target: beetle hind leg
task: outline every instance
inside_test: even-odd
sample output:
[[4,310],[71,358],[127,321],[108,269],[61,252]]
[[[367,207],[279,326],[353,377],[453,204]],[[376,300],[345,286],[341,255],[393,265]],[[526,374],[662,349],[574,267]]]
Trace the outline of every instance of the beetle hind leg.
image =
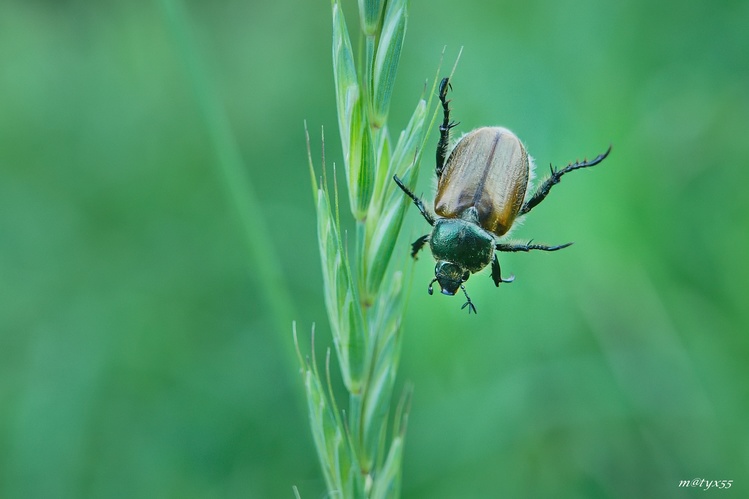
[[560,182],[563,175],[569,172],[579,169],[596,165],[601,162],[607,157],[611,150],[611,145],[605,153],[599,155],[591,161],[586,160],[568,164],[565,168],[559,170],[550,166],[551,173],[549,177],[541,184],[530,199],[524,203],[520,210],[519,216],[527,213],[542,201],[543,201],[550,191],[553,186]]
[[501,271],[497,255],[495,253],[492,265],[492,270],[491,275],[496,287],[499,287],[500,283],[510,283],[514,281],[515,277],[516,276],[512,275],[506,279],[501,277]]
[[441,102],[443,110],[443,121],[439,128],[440,132],[440,138],[437,146],[436,157],[436,174],[438,179],[440,178],[445,165],[449,144],[449,140],[450,130],[454,127],[458,125],[458,123],[450,120],[450,111],[449,104],[450,100],[446,99],[448,88],[452,88],[449,82],[449,78],[443,78],[439,86],[439,98]]
[[573,244],[572,242],[554,246],[543,245],[539,244],[532,244],[532,240],[525,244],[497,244],[495,249],[498,251],[507,252],[527,252],[532,250],[555,251],[566,248]]

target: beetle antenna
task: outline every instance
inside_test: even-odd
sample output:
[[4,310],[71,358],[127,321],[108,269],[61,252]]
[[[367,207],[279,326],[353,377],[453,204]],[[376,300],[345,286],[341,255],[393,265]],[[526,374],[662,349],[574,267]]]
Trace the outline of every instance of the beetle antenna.
[[464,293],[467,300],[467,302],[460,308],[463,309],[467,307],[465,306],[468,306],[469,314],[469,316],[472,310],[474,314],[478,314],[475,307],[471,301],[463,284],[461,284],[461,288]]
[[428,286],[428,294],[431,295],[433,294],[433,283],[437,281],[437,278],[434,278],[430,283]]

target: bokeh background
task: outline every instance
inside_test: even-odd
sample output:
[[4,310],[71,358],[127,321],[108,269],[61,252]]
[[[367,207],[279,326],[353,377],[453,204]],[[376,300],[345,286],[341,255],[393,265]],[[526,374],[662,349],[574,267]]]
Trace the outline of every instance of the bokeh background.
[[[319,156],[319,129],[325,126],[327,160],[340,162],[330,57],[330,15],[328,2],[186,1],[182,27],[167,2],[4,1],[0,9],[0,498],[290,497],[295,484],[303,497],[326,497],[308,425],[291,333],[294,319],[305,343],[315,322],[319,352],[331,343],[325,316],[303,127],[306,118]],[[565,252],[503,255],[502,270],[518,279],[496,290],[487,274],[472,277],[468,287],[480,315],[468,317],[459,299],[425,293],[433,268],[427,253],[413,267],[413,276],[399,376],[415,386],[405,457],[403,497],[683,497],[680,479],[734,480],[729,496],[749,495],[749,194],[749,2],[655,2],[414,0],[391,113],[393,131],[404,125],[427,79],[434,76],[443,46],[447,68],[465,47],[453,83],[453,110],[461,132],[489,124],[509,126],[522,138],[542,169],[615,148],[604,164],[566,178],[515,234],[546,243],[576,242]],[[405,262],[409,242],[427,229],[415,208],[408,217],[400,262]],[[425,164],[419,191],[431,196],[431,164]],[[355,5],[348,4],[349,24],[355,25]],[[236,176],[222,165],[240,165]]]

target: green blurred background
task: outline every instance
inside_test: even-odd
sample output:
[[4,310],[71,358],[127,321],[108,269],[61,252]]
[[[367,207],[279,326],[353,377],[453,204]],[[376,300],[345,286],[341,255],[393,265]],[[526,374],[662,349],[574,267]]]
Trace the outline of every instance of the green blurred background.
[[[191,50],[186,51],[207,70],[202,95],[214,95],[212,111],[225,111],[258,207],[242,216],[215,146],[186,62],[184,41],[159,2],[16,1],[2,2],[0,19],[0,498],[160,497],[291,497],[294,484],[304,497],[325,497],[291,339],[291,320],[297,320],[304,343],[315,321],[320,352],[331,343],[323,306],[313,207],[304,146],[303,119],[311,126],[315,157],[319,155],[319,128],[325,126],[327,160],[340,162],[330,57],[329,2],[186,2]],[[594,170],[571,174],[514,234],[545,243],[577,242],[565,252],[504,255],[502,269],[517,276],[515,283],[495,289],[487,272],[470,280],[469,291],[480,315],[468,317],[459,298],[426,295],[433,267],[426,253],[415,266],[399,377],[415,384],[405,459],[403,497],[681,497],[680,479],[734,480],[731,496],[749,496],[749,292],[749,168],[749,2],[651,2],[434,0],[414,1],[391,113],[393,133],[405,124],[427,78],[433,77],[444,45],[448,68],[463,45],[452,97],[458,134],[483,125],[507,125],[523,139],[542,170],[615,147],[610,158]],[[409,214],[400,262],[426,226],[414,208]],[[431,163],[426,162],[419,191],[432,195]],[[269,258],[253,256],[254,239],[267,243]],[[356,5],[346,5],[352,27]],[[288,308],[272,306],[287,295]]]

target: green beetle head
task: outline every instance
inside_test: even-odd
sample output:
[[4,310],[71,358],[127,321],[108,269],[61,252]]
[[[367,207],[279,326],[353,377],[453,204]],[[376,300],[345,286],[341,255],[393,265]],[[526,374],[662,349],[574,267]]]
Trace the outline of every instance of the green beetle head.
[[441,288],[442,294],[453,296],[465,281],[467,281],[470,275],[469,271],[454,263],[446,261],[438,261],[435,268],[435,279],[429,284],[428,291],[430,295],[433,293],[433,284],[436,280]]

